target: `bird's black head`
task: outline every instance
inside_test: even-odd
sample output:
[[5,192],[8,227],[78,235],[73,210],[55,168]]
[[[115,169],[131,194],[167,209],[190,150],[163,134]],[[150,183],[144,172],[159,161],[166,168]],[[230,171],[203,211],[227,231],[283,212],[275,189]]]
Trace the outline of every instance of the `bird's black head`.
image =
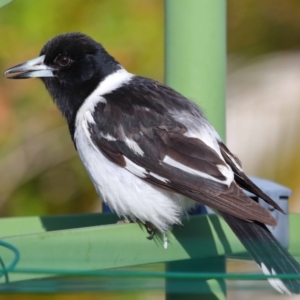
[[108,54],[102,46],[89,37],[83,34],[75,32],[59,35],[48,41],[42,49],[39,57],[18,65],[5,71],[5,77],[13,79],[22,79],[36,77],[41,78],[50,94],[63,114],[67,119],[71,132],[76,115],[78,109],[86,98],[98,85],[104,78],[122,67]]

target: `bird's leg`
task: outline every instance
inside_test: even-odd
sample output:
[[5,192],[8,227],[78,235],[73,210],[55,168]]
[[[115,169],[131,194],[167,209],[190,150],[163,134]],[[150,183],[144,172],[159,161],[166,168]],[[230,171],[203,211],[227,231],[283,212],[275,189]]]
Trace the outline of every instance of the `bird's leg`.
[[[148,240],[152,240],[154,237],[157,231],[155,226],[151,223],[147,221],[144,224],[145,227],[149,235],[150,236],[146,237]],[[167,234],[168,233],[164,232],[162,234],[163,247],[166,249],[168,248],[168,239]]]
[[136,222],[144,225],[149,235],[150,236],[146,237],[147,239],[152,240],[156,232],[156,230],[155,226],[151,223],[147,221],[145,222],[141,222],[141,221],[137,219],[134,222],[133,220],[129,218],[125,218],[125,219],[120,220],[116,223],[119,224],[127,224]]
[[147,221],[146,221],[144,225],[149,235],[147,238],[147,239],[152,240],[156,232],[156,229],[153,224]]

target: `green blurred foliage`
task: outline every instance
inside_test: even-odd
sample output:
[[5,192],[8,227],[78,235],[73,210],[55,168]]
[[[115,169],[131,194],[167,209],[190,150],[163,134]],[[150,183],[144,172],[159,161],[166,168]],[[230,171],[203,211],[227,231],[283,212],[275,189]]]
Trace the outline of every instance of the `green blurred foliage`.
[[240,55],[250,58],[260,55],[276,51],[296,50],[300,50],[300,0],[245,0],[241,1],[237,0],[228,0],[228,53]]
[[0,0],[0,8],[6,5],[12,1],[13,0]]
[[[1,78],[0,87],[0,175],[3,180],[0,189],[0,215],[36,215],[87,212],[101,209],[95,192],[77,156],[64,121],[39,80],[30,80],[14,82]],[[162,80],[163,76],[163,2],[159,0],[90,0],[86,1],[76,0],[69,1],[53,0],[38,1],[34,0],[16,0],[0,10],[0,35],[2,39],[2,47],[0,47],[0,67],[2,71],[11,66],[37,56],[43,44],[57,34],[72,31],[84,32],[103,44],[109,52],[131,72]]]
[[[300,49],[300,0],[245,0],[241,1],[237,0],[228,0],[227,31],[228,55],[234,62],[237,58],[237,65],[242,64],[249,65],[267,57],[267,55],[275,52],[287,55],[288,52],[296,54]],[[274,168],[265,168],[265,160],[269,160],[267,156],[261,162],[261,166],[256,175],[264,178],[268,178],[291,188],[294,194],[289,198],[290,212],[300,212],[299,198],[300,194],[299,184],[300,176],[300,161],[299,154],[300,140],[299,136],[293,136],[294,142],[294,147],[286,156],[285,147],[285,137],[283,133],[281,141],[278,141],[278,146],[282,153],[274,162]],[[271,118],[272,110],[265,111],[266,118]],[[296,81],[295,75],[292,70],[288,80],[294,77],[294,81]],[[277,64],[278,72],[284,71],[281,65]],[[278,97],[276,94],[276,83],[274,83],[274,98]],[[287,137],[291,134],[287,129],[283,128]],[[282,115],[283,120],[285,118],[287,124],[289,116]],[[295,128],[300,127],[300,122],[294,124]],[[284,106],[285,100],[283,97],[281,100]],[[289,90],[290,86],[287,84],[286,89]],[[233,63],[232,69],[237,68]],[[275,152],[270,148],[270,156],[272,151]]]

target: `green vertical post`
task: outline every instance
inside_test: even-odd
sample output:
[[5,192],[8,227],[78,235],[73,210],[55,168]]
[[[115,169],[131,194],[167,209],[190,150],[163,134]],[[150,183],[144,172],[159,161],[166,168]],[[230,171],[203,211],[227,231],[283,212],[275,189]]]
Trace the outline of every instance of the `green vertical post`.
[[[226,73],[226,0],[165,0],[165,81],[167,85],[178,91],[199,105],[209,120],[218,132],[223,140],[225,140],[225,95]],[[193,299],[220,300],[226,298],[226,288],[224,280],[214,280],[203,282],[180,282],[168,279],[166,283],[166,300]],[[225,257],[219,257],[210,261],[206,260],[181,261],[168,263],[166,267],[168,271],[197,272],[225,272]],[[177,293],[175,287],[179,285],[186,286],[186,291]],[[206,269],[209,264],[209,270]]]
[[165,0],[165,81],[167,85],[175,89],[199,105],[203,110],[207,117],[223,139],[225,139],[225,88],[226,56],[226,0]]

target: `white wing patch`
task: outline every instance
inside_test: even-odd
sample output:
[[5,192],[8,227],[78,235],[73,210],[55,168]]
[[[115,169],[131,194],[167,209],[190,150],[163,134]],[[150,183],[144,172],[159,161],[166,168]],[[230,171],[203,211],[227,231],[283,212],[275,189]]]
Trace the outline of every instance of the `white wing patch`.
[[196,116],[191,115],[189,111],[180,111],[174,110],[170,113],[174,118],[176,120],[183,124],[187,128],[187,132],[183,134],[188,137],[195,138],[199,139],[205,143],[206,145],[215,150],[222,160],[224,160],[221,154],[220,148],[217,142],[221,140],[218,134],[208,121],[204,117]]
[[128,171],[141,178],[146,178],[147,170],[146,172],[145,168],[139,166],[126,157],[124,155],[124,157],[126,164],[125,169],[129,170]]
[[136,154],[142,156],[144,155],[144,152],[143,151],[139,146],[134,140],[130,139],[125,136],[125,144]]
[[226,153],[226,154],[234,164],[237,168],[239,170],[243,172],[243,170],[240,165],[237,161],[236,158],[231,155],[227,152]]
[[167,182],[165,183],[169,182],[169,179],[165,178],[154,173],[151,172],[148,174],[159,180],[163,182]]
[[[232,170],[229,166],[225,165],[227,166],[221,165],[217,165],[218,168],[221,173],[227,178],[225,182],[226,182],[229,187],[232,182],[233,182],[234,178],[234,174]],[[223,182],[222,180],[221,182]]]
[[[96,124],[96,123],[90,111],[88,109],[85,113],[84,124],[84,128],[87,135],[90,136],[90,134],[88,130],[88,123],[92,124]],[[104,138],[109,141],[116,141],[116,138],[109,134],[104,134],[101,132],[99,132],[99,133],[103,139]]]
[[225,184],[229,186],[232,183],[234,174],[227,168],[223,166],[218,166],[218,167],[220,171],[227,179],[224,181],[218,179],[205,173],[191,168],[185,165],[184,165],[168,156],[165,156],[163,162],[167,164],[182,170],[188,173],[208,179],[212,180],[219,183]]
[[110,141],[116,141],[116,138],[109,134],[105,134],[105,135],[101,133],[101,136],[107,140]]

